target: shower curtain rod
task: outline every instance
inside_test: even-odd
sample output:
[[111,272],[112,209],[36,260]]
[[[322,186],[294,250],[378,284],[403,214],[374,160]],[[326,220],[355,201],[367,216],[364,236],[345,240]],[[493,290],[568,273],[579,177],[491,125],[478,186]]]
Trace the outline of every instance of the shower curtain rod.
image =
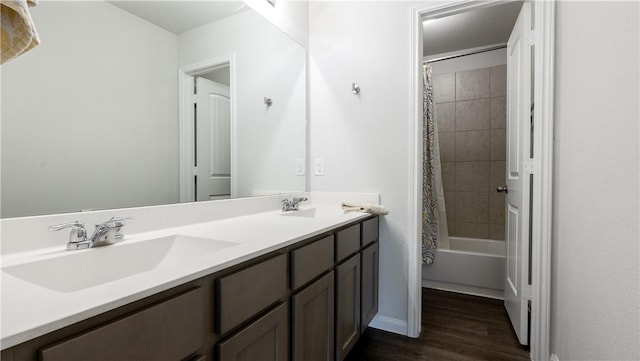
[[508,47],[506,43],[503,44],[499,44],[481,48],[477,48],[469,52],[467,52],[445,56],[423,61],[423,64],[431,63],[441,61],[462,57],[481,53],[496,50]]

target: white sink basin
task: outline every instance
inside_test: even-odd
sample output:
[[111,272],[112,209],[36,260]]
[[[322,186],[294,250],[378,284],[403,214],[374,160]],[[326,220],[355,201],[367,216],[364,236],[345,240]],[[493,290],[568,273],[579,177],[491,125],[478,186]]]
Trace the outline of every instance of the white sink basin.
[[280,215],[284,216],[297,217],[311,218],[315,217],[316,213],[316,208],[310,208],[308,209],[293,211],[284,212]]
[[115,245],[100,247],[79,251],[71,251],[62,253],[58,256],[3,268],[4,272],[34,284],[60,292],[68,293],[164,267],[170,267],[186,263],[197,257],[215,252],[237,245],[239,243],[180,235],[175,235],[130,243],[126,241]]

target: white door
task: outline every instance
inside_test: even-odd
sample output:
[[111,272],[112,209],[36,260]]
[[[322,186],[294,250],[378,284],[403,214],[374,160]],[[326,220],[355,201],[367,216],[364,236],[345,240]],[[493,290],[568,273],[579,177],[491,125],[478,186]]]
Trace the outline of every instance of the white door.
[[195,187],[196,192],[195,197],[196,201],[230,198],[231,193],[231,160],[230,109],[229,88],[225,86],[201,77],[196,77],[196,108],[195,115],[196,147],[195,162],[196,166]]
[[530,292],[529,281],[529,236],[530,176],[531,162],[529,149],[531,132],[530,122],[531,96],[531,57],[529,40],[531,12],[530,4],[525,1],[507,45],[507,148],[506,175],[508,192],[506,199],[506,266],[504,303],[520,343],[524,345],[528,344],[528,301]]

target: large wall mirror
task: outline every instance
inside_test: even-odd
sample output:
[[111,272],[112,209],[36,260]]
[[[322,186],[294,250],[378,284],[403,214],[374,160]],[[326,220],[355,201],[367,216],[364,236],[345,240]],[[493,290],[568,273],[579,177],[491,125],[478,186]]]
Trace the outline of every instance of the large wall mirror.
[[241,1],[51,1],[42,0],[31,12],[41,39],[41,45],[2,66],[1,197],[2,218],[241,197],[305,190],[304,164],[306,145],[306,52],[303,47]]

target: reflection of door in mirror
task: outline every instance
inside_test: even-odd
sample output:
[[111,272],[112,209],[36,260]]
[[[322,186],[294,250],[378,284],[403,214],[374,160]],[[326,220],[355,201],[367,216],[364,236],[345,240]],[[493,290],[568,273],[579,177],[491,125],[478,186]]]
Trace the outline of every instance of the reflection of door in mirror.
[[[195,151],[195,163],[196,169],[194,177],[195,200],[199,201],[230,198],[231,192],[231,183],[230,126],[230,95],[228,83],[224,86],[223,81],[217,82],[207,79],[206,74],[196,78],[195,85],[195,137],[196,142]],[[217,75],[226,72],[228,80],[229,67],[211,73],[211,78],[218,80]]]

